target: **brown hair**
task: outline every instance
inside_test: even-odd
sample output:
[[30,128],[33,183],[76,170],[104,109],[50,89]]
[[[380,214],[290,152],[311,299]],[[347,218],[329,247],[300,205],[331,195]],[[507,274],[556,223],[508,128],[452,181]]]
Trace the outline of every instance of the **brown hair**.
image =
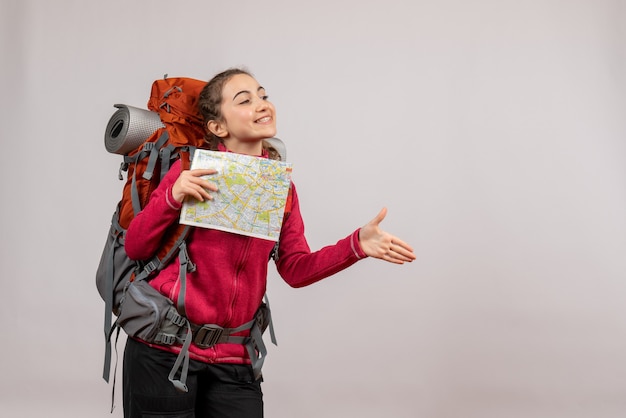
[[[221,106],[223,98],[222,94],[224,86],[233,76],[241,74],[247,75],[253,77],[251,73],[241,68],[230,68],[214,76],[205,86],[200,94],[198,103],[199,111],[202,116],[205,129],[205,139],[209,145],[209,149],[214,150],[218,150],[218,144],[223,140],[208,130],[207,123],[212,120],[222,121]],[[280,154],[267,141],[263,141],[263,148],[267,150],[271,159],[281,160]]]

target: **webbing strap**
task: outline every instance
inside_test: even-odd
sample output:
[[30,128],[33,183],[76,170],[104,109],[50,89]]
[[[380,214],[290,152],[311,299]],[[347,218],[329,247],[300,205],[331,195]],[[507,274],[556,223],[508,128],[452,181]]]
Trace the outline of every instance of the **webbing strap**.
[[186,226],[182,231],[180,235],[169,251],[161,259],[157,256],[153,257],[150,261],[146,263],[141,271],[136,273],[135,280],[142,280],[146,279],[155,271],[160,270],[169,263],[172,256],[184,246],[184,250],[185,252],[183,256],[187,261],[185,270],[179,273],[182,281],[186,279],[186,272],[193,272],[196,268],[195,264],[190,260],[186,248],[185,241],[191,228],[190,226]]
[[189,151],[189,155],[190,161],[193,161],[193,157],[196,150],[198,148],[192,145],[189,145],[188,147]]
[[[133,210],[135,216],[142,210],[141,205],[137,189],[136,180],[136,173],[134,170],[131,182],[131,199]],[[137,160],[138,162],[138,158],[135,162],[135,167],[136,165]],[[139,155],[136,156],[139,157]]]
[[268,318],[271,341],[275,346],[277,346],[277,342],[274,329],[272,316],[271,313],[271,309],[268,296],[267,293],[264,296],[264,300],[267,306],[267,309],[269,318]]
[[171,161],[172,154],[175,149],[175,145],[169,144],[168,146],[164,147],[160,150],[161,165],[160,176],[161,181],[169,170]]
[[[164,262],[169,262],[169,260],[178,248],[179,268],[179,293],[177,299],[177,310],[180,315],[186,316],[185,304],[186,286],[186,277],[188,272],[194,272],[196,268],[195,264],[191,261],[187,250],[186,239],[191,229],[191,226],[186,226],[183,230],[170,250],[163,258]],[[191,328],[189,327],[188,329],[189,345],[191,342],[191,337],[189,337],[191,333]]]
[[138,281],[147,279],[151,274],[154,271],[159,267],[160,261],[157,256],[150,260],[150,261],[143,265],[141,271],[136,272],[135,276],[134,281]]
[[179,261],[180,265],[179,270],[179,292],[177,300],[177,310],[181,315],[186,316],[186,313],[184,303],[186,291],[186,279],[187,273],[195,271],[196,267],[194,263],[190,259],[187,251],[187,247],[184,240],[180,242],[179,255]]
[[[188,392],[186,381],[188,373],[189,363],[189,348],[193,340],[193,336],[190,323],[185,317],[184,319],[186,331],[181,350],[172,368],[168,377],[169,381],[180,391],[184,392]],[[177,310],[180,315],[185,315],[185,311],[184,302],[186,290],[186,278],[187,272],[195,271],[196,267],[191,261],[188,254],[185,240],[190,228],[186,227],[177,241],[177,245],[173,247],[179,247],[179,275],[180,283],[179,294],[177,300]],[[180,369],[180,379],[176,380],[175,375]]]
[[[189,355],[188,350],[192,342],[203,348],[211,347],[217,344],[227,343],[244,345],[248,353],[256,380],[261,376],[261,372],[265,358],[267,354],[267,349],[263,339],[262,333],[257,316],[255,314],[255,318],[235,328],[222,328],[216,325],[210,324],[201,325],[191,324],[185,318],[186,324],[184,335],[179,334],[178,339],[183,345],[175,363],[169,375],[169,379],[176,388],[186,392],[186,379],[188,368]],[[247,337],[231,335],[250,329],[250,336]],[[175,374],[181,369],[181,376],[180,380],[174,380]],[[276,344],[274,337],[272,342]]]
[[[138,162],[145,157],[145,152],[149,152],[149,158],[147,166],[142,176],[145,179],[150,180],[153,175],[155,166],[159,156],[159,149],[166,143],[169,138],[169,133],[165,130],[163,130],[162,134],[155,143],[145,143],[143,150],[135,155],[133,161],[136,168]],[[131,184],[132,184],[131,191],[131,199],[135,217],[142,209],[136,183],[137,179],[137,171],[134,169]]]
[[267,350],[262,337],[262,333],[257,323],[251,329],[250,336],[246,345],[245,345],[249,355],[255,379],[259,379],[261,375],[261,372],[264,361],[267,354]]
[[252,328],[255,324],[257,320],[256,316],[252,320],[235,328],[223,328],[215,324],[207,324],[199,325],[191,323],[191,325],[193,336],[193,341],[199,348],[208,348],[218,344],[226,343],[235,344],[240,344],[244,345],[248,342],[248,337],[242,336],[234,336],[232,335]]
[[111,403],[111,412],[112,414],[115,406],[115,390],[116,380],[117,370],[118,356],[117,343],[119,338],[121,327],[118,326],[116,321],[115,328],[116,326],[117,330],[114,347],[115,347],[115,359],[116,357],[115,364],[113,378],[112,386]]
[[150,151],[150,155],[146,169],[143,174],[142,177],[147,180],[151,180],[162,148],[169,138],[168,130],[163,130],[162,134],[154,144],[154,145]]
[[111,336],[117,325],[112,323],[112,316],[114,297],[113,280],[114,282],[114,255],[116,252],[116,248],[123,244],[121,237],[122,230],[117,220],[119,212],[119,205],[112,218],[112,222],[109,233],[113,238],[109,252],[109,256],[106,261],[105,310],[104,328],[105,342],[105,356],[103,372],[103,377],[106,382],[109,383],[112,350],[111,343]]
[[[176,389],[182,392],[188,392],[186,381],[188,373],[189,363],[189,348],[193,338],[189,321],[185,319],[186,324],[185,325],[187,330],[184,339],[182,347],[172,368],[168,376],[168,380],[174,385]],[[175,379],[176,374],[180,369],[180,379]]]

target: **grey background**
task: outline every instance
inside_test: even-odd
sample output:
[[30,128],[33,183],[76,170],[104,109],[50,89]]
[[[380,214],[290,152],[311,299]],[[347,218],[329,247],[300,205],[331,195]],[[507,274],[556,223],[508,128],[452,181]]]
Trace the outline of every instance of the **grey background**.
[[618,0],[560,0],[328,1],[82,1],[4,0],[0,1],[1,67],[0,133],[2,140],[2,259],[0,412],[6,417],[121,417],[120,382],[113,415],[109,414],[110,388],[100,379],[103,353],[102,306],[93,278],[110,219],[123,185],[116,179],[120,158],[104,151],[103,132],[117,102],[145,108],[152,81],[166,74],[206,79],[229,66],[246,65],[266,88],[278,111],[278,135],[287,143],[312,248],[335,242],[371,219],[385,205],[390,211],[382,226],[413,244],[419,259],[413,264],[398,267],[370,259],[310,288],[292,290],[271,271],[269,287],[280,347],[271,347],[264,374],[267,417],[547,417],[623,417],[626,413],[625,315],[626,277],[626,117],[626,2]]

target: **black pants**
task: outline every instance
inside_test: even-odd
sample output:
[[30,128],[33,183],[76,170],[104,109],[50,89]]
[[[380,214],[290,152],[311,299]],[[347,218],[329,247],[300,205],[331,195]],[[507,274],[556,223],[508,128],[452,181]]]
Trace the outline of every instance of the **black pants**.
[[261,379],[255,381],[251,367],[247,365],[223,364],[208,364],[191,360],[187,382],[188,392],[184,393],[177,390],[167,378],[176,358],[176,355],[154,348],[128,338],[124,354],[123,373],[123,401],[125,418],[263,418],[263,397],[261,389]]

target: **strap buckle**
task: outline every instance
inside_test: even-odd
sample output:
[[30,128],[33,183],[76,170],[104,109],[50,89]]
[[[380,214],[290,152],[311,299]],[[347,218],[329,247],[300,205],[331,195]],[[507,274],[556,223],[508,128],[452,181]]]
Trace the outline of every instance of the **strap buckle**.
[[205,349],[213,346],[218,343],[225,329],[217,325],[209,324],[205,324],[200,327],[194,331],[194,335],[193,342],[199,347]]

